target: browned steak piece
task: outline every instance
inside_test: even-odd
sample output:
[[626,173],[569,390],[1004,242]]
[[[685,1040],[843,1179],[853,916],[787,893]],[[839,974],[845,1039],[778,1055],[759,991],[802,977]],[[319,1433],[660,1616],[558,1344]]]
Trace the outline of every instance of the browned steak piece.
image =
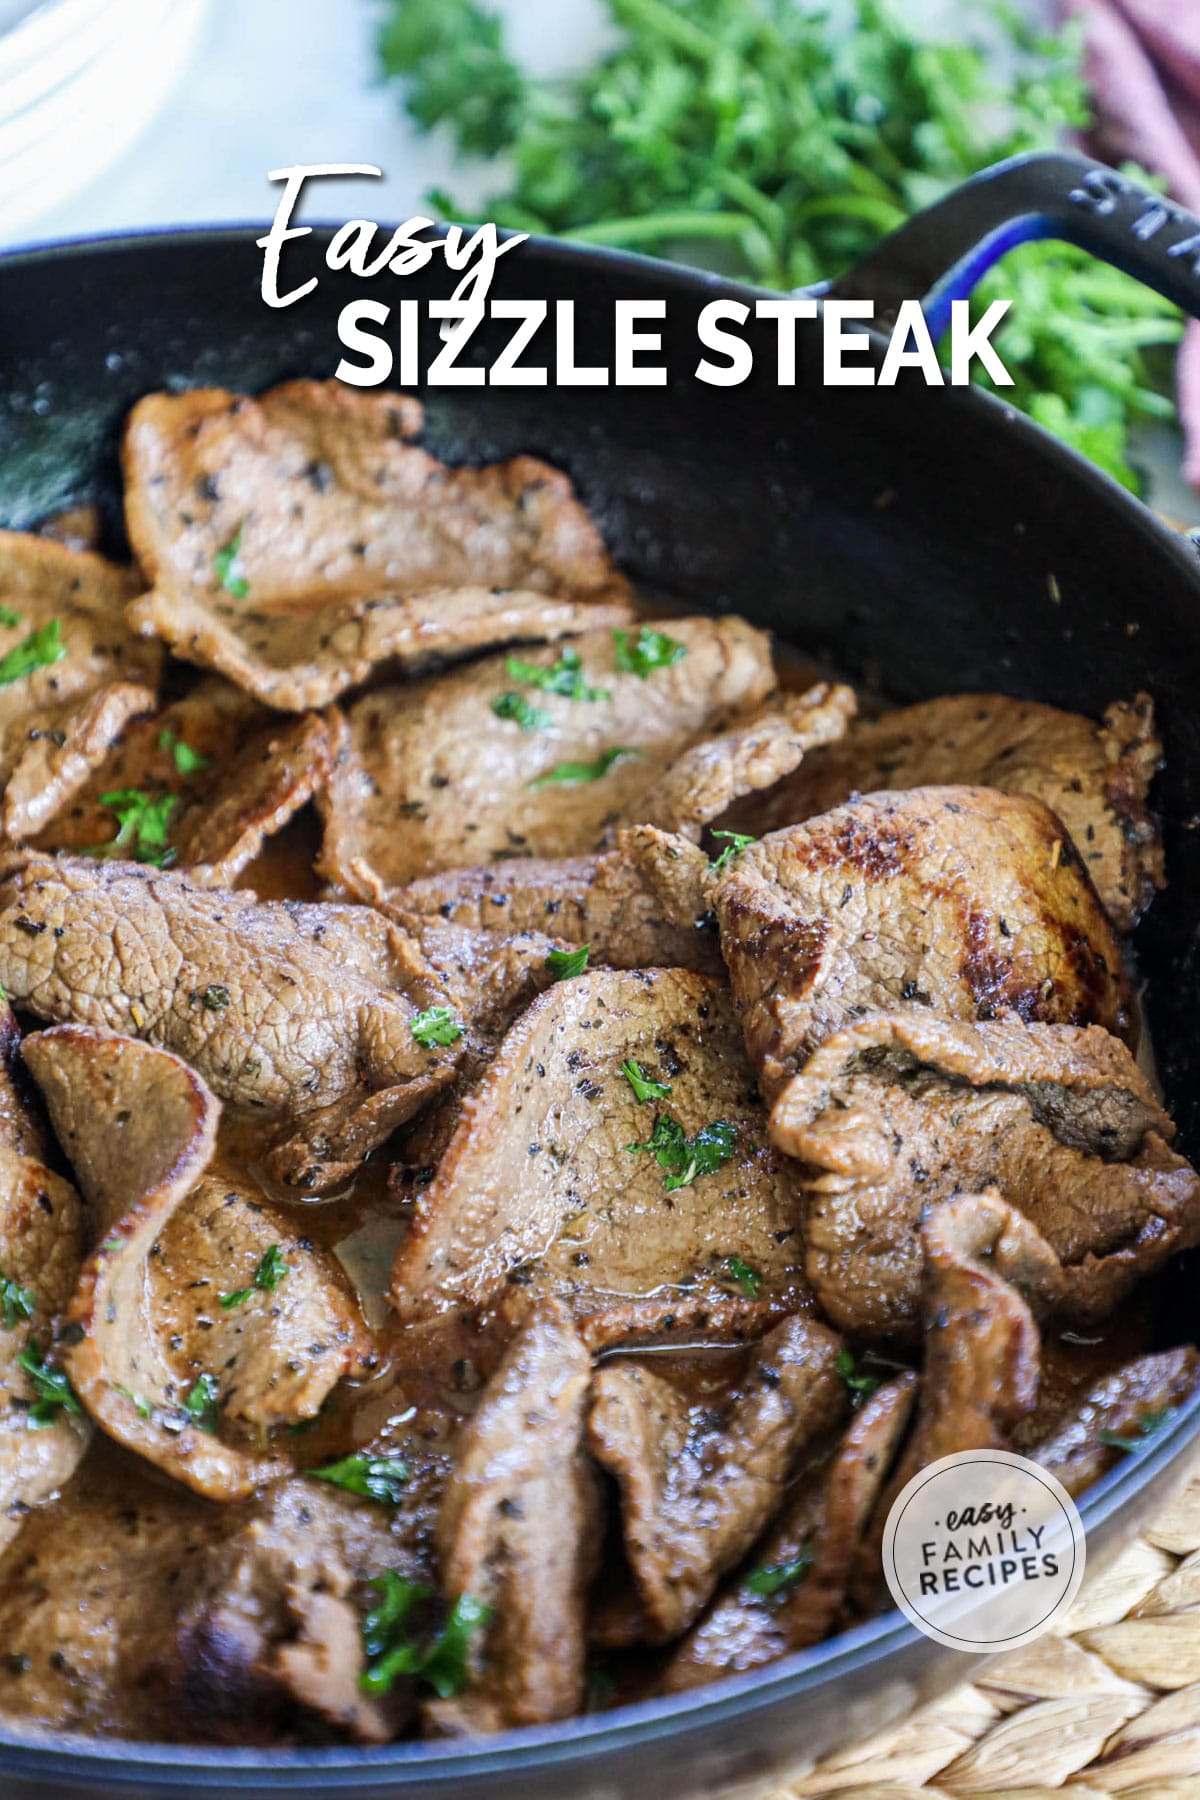
[[428,1705],[429,1722],[442,1733],[469,1733],[546,1722],[578,1712],[584,1695],[586,1594],[598,1560],[600,1511],[596,1478],[583,1446],[584,1421],[591,1371],[590,1358],[564,1307],[551,1301],[534,1309],[511,1344],[463,1432],[441,1504],[437,1533],[445,1596],[451,1604],[467,1599],[491,1609],[482,1629],[472,1638],[469,1680],[462,1695]]
[[423,1048],[412,1032],[417,1011],[446,1000],[443,985],[411,939],[370,909],[259,903],[252,894],[200,889],[184,876],[129,863],[31,856],[11,859],[0,872],[0,980],[13,998],[41,1019],[97,1024],[135,1035],[183,1056],[222,1098],[255,1113],[277,1132],[271,1171],[292,1185],[319,1189],[344,1180],[369,1152],[452,1078],[459,1046]]
[[125,439],[126,514],[130,539],[153,587],[130,614],[140,628],[163,638],[179,656],[218,670],[268,704],[292,711],[323,704],[385,662],[406,668],[508,641],[549,638],[628,617],[628,592],[565,475],[528,456],[481,468],[449,468],[413,443],[423,423],[420,405],[401,394],[358,393],[336,382],[296,381],[253,400],[216,389],[146,396],[132,411]]
[[1077,1322],[1104,1319],[1139,1278],[1200,1236],[1200,1178],[1168,1145],[1175,1131],[1123,1044],[1098,1029],[1028,1025],[1013,1017],[973,1026],[914,1011],[869,1017],[830,1038],[782,1093],[770,1118],[777,1146],[806,1164],[806,1271],[828,1313],[843,1328],[879,1333],[910,1327],[917,1318],[921,1260],[917,1223],[925,1209],[957,1194],[993,1186],[1037,1227],[1064,1265],[1063,1313]]
[[0,531],[0,787],[4,789],[2,822],[5,835],[16,840],[36,834],[85,783],[130,719],[154,708],[162,661],[160,647],[137,639],[125,624],[125,605],[137,590],[134,575],[89,552],[75,551],[38,536]]
[[1028,1428],[1018,1433],[1014,1446],[1049,1469],[1073,1496],[1082,1493],[1120,1458],[1149,1442],[1166,1415],[1194,1392],[1200,1379],[1200,1359],[1192,1346],[1185,1346],[1144,1356],[1108,1374],[1087,1390],[1045,1435],[1034,1435]]
[[1059,823],[1039,801],[979,789],[947,787],[871,795],[757,843],[737,857],[713,890],[723,945],[751,1056],[769,1099],[825,1038],[866,1010],[898,1010],[974,1021],[1013,1010],[1026,1020],[1099,1025],[1123,1034],[1130,1028],[1130,994],[1117,941]]
[[[521,660],[492,656],[434,679],[370,691],[351,706],[320,807],[326,830],[318,870],[346,892],[376,904],[415,878],[518,854],[552,858],[597,850],[609,827],[620,820],[641,821],[641,800],[678,757],[736,713],[757,705],[774,685],[769,638],[738,618],[670,620],[670,635],[685,654],[645,675],[619,667],[620,643],[629,635],[606,630],[589,632],[568,646],[589,698],[577,698],[516,680],[514,667],[548,673],[562,664],[558,648],[530,650]],[[540,725],[497,714],[492,705],[514,690],[537,708]]]
[[846,1407],[847,1391],[836,1370],[839,1339],[816,1321],[793,1317],[780,1324],[756,1347],[737,1391],[718,1414],[690,1402],[682,1390],[638,1360],[605,1364],[595,1375],[588,1437],[594,1457],[617,1479],[621,1493],[623,1543],[640,1610],[636,1633],[648,1643],[664,1643],[678,1636],[694,1621],[711,1596],[721,1574],[740,1561],[778,1509],[801,1450],[838,1422]]
[[841,741],[807,756],[801,766],[767,794],[750,799],[737,812],[741,828],[763,835],[837,807],[855,793],[962,783],[1037,796],[1063,821],[1118,931],[1128,931],[1164,880],[1162,851],[1156,824],[1147,807],[1148,788],[1161,759],[1151,699],[1145,693],[1108,707],[1100,724],[1071,712],[995,694],[967,694],[940,698],[855,723]]
[[839,1622],[859,1545],[910,1419],[916,1394],[917,1376],[906,1371],[871,1395],[855,1415],[830,1460],[805,1475],[779,1521],[676,1651],[664,1674],[662,1686],[671,1693],[757,1667],[822,1640]]
[[699,840],[702,828],[714,821],[738,800],[768,788],[799,765],[810,751],[842,736],[857,707],[853,690],[843,685],[819,683],[801,693],[774,695],[756,716],[732,730],[706,739],[683,753],[671,764],[651,789],[632,801],[627,813],[630,823],[646,823]]
[[541,930],[576,944],[589,944],[591,964],[623,968],[687,968],[706,975],[725,972],[709,899],[710,860],[690,841],[645,825],[618,830],[614,847],[595,856],[551,860],[518,858],[426,877],[397,890],[391,910],[402,918],[412,914],[439,916],[463,925],[491,930]]
[[274,1434],[314,1416],[341,1377],[360,1368],[372,1349],[355,1302],[333,1258],[312,1246],[243,1176],[208,1173],[219,1106],[202,1080],[176,1056],[96,1027],[66,1025],[26,1039],[25,1057],[45,1097],[52,1122],[89,1203],[97,1245],[69,1308],[70,1333],[62,1358],[82,1403],[113,1437],[204,1495],[223,1500],[239,1498],[288,1469],[291,1457]]
[[173,866],[186,868],[193,881],[212,886],[228,885],[260,851],[266,838],[279,831],[312,796],[329,771],[332,749],[328,724],[315,712],[284,720],[217,677],[201,680],[193,691],[152,716],[131,724],[69,807],[64,807],[38,839],[38,848],[93,852],[106,845],[119,855],[117,815],[102,797],[136,789],[169,807],[168,844]]
[[[592,1346],[661,1330],[740,1329],[807,1302],[799,1272],[798,1197],[788,1162],[771,1150],[727,994],[718,984],[681,970],[598,973],[560,982],[514,1025],[478,1086],[463,1101],[459,1125],[431,1183],[422,1192],[392,1271],[391,1301],[405,1322],[490,1302],[517,1316],[542,1295],[564,1298]],[[658,1084],[639,1101],[638,1082]],[[636,1068],[637,1082],[621,1071],[624,1063]],[[661,1152],[646,1148],[657,1133]]]

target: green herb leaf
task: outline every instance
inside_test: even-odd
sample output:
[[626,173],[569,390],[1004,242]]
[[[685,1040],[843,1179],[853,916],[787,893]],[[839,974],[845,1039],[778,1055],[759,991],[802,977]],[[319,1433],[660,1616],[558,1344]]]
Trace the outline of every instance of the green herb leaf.
[[311,1478],[324,1481],[357,1495],[391,1507],[399,1505],[409,1474],[408,1465],[399,1459],[355,1453],[323,1468],[305,1470]]
[[158,746],[172,755],[176,771],[183,776],[207,770],[211,765],[210,759],[193,749],[168,729],[164,729],[159,736]]
[[753,1300],[757,1298],[763,1283],[763,1276],[739,1257],[731,1255],[725,1258],[724,1265],[733,1279],[737,1281],[746,1297]]
[[231,996],[228,988],[220,984],[210,984],[201,991],[201,1002],[205,1010],[216,1012],[225,1011],[231,1003]]
[[54,665],[64,659],[67,654],[67,646],[62,642],[60,621],[54,617],[10,649],[0,660],[0,686],[8,685],[27,676],[38,668]]
[[528,788],[536,789],[552,784],[577,785],[593,782],[602,778],[620,758],[627,756],[638,756],[642,754],[639,749],[621,746],[606,750],[593,763],[573,762],[560,763],[543,775],[527,783]]
[[412,1676],[427,1682],[444,1699],[454,1697],[468,1685],[470,1641],[491,1616],[491,1607],[467,1594],[459,1597],[454,1603],[441,1630],[426,1646],[407,1634],[413,1610],[432,1597],[429,1589],[388,1569],[369,1583],[380,1596],[379,1603],[367,1614],[362,1627],[362,1642],[368,1665],[359,1682],[361,1690],[372,1695],[386,1694],[400,1676]]
[[721,872],[745,849],[757,841],[756,837],[727,830],[714,830],[711,834],[714,839],[730,840],[714,859],[710,860],[710,873],[717,874]]
[[552,722],[550,714],[535,706],[518,693],[511,692],[495,696],[491,702],[492,710],[498,718],[515,721],[523,732],[533,732],[544,728]]
[[576,978],[582,975],[587,969],[591,946],[585,945],[573,950],[565,951],[553,950],[548,953],[545,959],[545,966],[553,975],[556,981]]
[[640,1103],[669,1097],[672,1091],[671,1085],[648,1078],[637,1061],[633,1059],[628,1059],[620,1065],[620,1072],[626,1078],[633,1090],[636,1099]]
[[240,526],[229,543],[217,552],[213,559],[213,567],[219,586],[236,599],[245,599],[250,594],[250,586],[242,568],[240,557],[244,527]]
[[422,1660],[419,1673],[442,1699],[449,1699],[462,1692],[468,1683],[470,1644],[476,1633],[485,1627],[493,1609],[486,1603],[466,1593],[456,1599],[441,1632]]
[[134,860],[164,868],[176,859],[177,852],[168,845],[168,828],[171,815],[178,802],[177,796],[171,794],[153,795],[141,789],[113,790],[101,795],[101,803],[113,811],[119,828],[113,839],[91,854],[112,856],[126,850]]
[[730,1159],[737,1136],[737,1126],[721,1120],[707,1125],[690,1140],[678,1121],[668,1113],[657,1118],[650,1140],[625,1146],[630,1153],[647,1152],[653,1155],[665,1173],[664,1188],[668,1192],[689,1186],[702,1175],[714,1172]]
[[182,1410],[198,1428],[209,1433],[215,1433],[219,1422],[219,1389],[217,1379],[207,1372],[199,1376],[182,1402]]
[[413,1037],[421,1047],[449,1046],[463,1037],[465,1031],[452,1008],[446,1005],[438,1005],[420,1012],[414,1017],[411,1027]]
[[749,1575],[744,1584],[746,1591],[759,1597],[766,1598],[789,1592],[804,1579],[811,1569],[815,1560],[813,1551],[806,1548],[794,1560],[770,1566],[760,1566]]
[[263,1256],[254,1273],[250,1286],[220,1295],[220,1304],[223,1310],[230,1310],[242,1304],[255,1290],[273,1293],[290,1271],[290,1267],[286,1262],[278,1245],[272,1245]]
[[651,627],[642,627],[634,639],[629,631],[615,629],[613,633],[615,648],[615,665],[619,672],[633,674],[644,680],[657,671],[672,666],[688,654],[686,646],[666,633]]
[[16,627],[21,623],[22,615],[6,605],[0,604],[0,626],[11,629]]
[[33,1317],[36,1310],[37,1299],[35,1290],[23,1287],[0,1271],[0,1312],[5,1329],[13,1329],[20,1323]]
[[847,1348],[843,1348],[838,1354],[835,1365],[836,1371],[853,1397],[855,1405],[860,1405],[873,1394],[881,1386],[881,1378],[859,1373],[853,1353]]
[[1146,1441],[1161,1427],[1172,1409],[1167,1408],[1147,1414],[1138,1423],[1134,1434],[1122,1434],[1113,1430],[1100,1429],[1096,1434],[1098,1440],[1107,1446],[1119,1449],[1128,1454],[1133,1454],[1145,1447]]
[[51,1425],[59,1409],[78,1415],[82,1415],[83,1409],[65,1372],[46,1360],[36,1343],[30,1341],[17,1357],[18,1366],[24,1371],[40,1398],[30,1409],[27,1418],[30,1428],[38,1429]]
[[[510,654],[506,658],[506,670],[510,679],[535,687],[542,691],[564,697],[573,702],[595,702],[611,698],[611,691],[589,686],[583,675],[581,658],[578,651],[568,646],[561,653],[556,663],[546,668]],[[542,715],[548,723],[550,715]]]
[[114,1382],[113,1387],[114,1391],[130,1402],[134,1407],[139,1417],[144,1420],[150,1419],[152,1415],[152,1410],[149,1404],[126,1386]]

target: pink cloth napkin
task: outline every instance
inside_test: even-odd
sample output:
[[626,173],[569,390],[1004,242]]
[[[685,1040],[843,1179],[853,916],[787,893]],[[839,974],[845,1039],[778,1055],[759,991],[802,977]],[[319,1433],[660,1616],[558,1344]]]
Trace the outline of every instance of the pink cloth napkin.
[[[1165,178],[1171,194],[1190,210],[1200,213],[1200,0],[1061,0],[1064,13],[1084,21],[1088,75],[1099,119],[1092,139],[1097,152],[1110,161],[1132,158]],[[1200,489],[1200,324],[1192,323],[1181,348],[1178,369],[1179,404],[1186,440],[1184,471],[1188,480]]]

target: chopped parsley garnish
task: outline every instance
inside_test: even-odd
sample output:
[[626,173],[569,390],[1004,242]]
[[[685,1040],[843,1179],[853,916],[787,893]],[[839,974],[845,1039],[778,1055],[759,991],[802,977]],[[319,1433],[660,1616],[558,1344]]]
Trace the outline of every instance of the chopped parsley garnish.
[[678,1121],[668,1113],[658,1116],[649,1141],[627,1145],[628,1152],[650,1152],[665,1172],[664,1188],[669,1192],[691,1185],[699,1176],[714,1172],[730,1159],[737,1136],[737,1127],[729,1122],[717,1121],[705,1126],[690,1140]]
[[210,984],[201,991],[201,1001],[204,1008],[210,1011],[219,1012],[227,1009],[231,1002],[231,997],[228,988],[220,984]]
[[358,1496],[392,1507],[399,1506],[403,1486],[407,1482],[409,1473],[407,1464],[399,1459],[355,1453],[323,1468],[305,1470],[310,1477],[330,1483]]
[[548,953],[545,959],[545,967],[553,974],[555,981],[577,978],[586,972],[591,946],[585,945],[573,950],[567,951],[553,950]]
[[0,1311],[5,1329],[13,1329],[21,1322],[32,1318],[36,1309],[37,1298],[34,1290],[23,1287],[0,1271]]
[[411,1028],[413,1037],[420,1046],[427,1049],[437,1046],[448,1046],[456,1042],[465,1034],[453,1009],[446,1005],[438,1005],[419,1012],[412,1021]]
[[273,1293],[290,1271],[278,1245],[271,1245],[258,1264],[249,1286],[220,1295],[220,1304],[223,1310],[230,1310],[244,1303],[254,1291]]
[[881,1384],[881,1378],[859,1373],[852,1350],[845,1348],[838,1353],[835,1366],[837,1373],[851,1394],[855,1405],[860,1405],[873,1395]]
[[746,1591],[759,1597],[766,1598],[791,1591],[811,1570],[814,1560],[814,1553],[806,1548],[793,1560],[774,1565],[758,1567],[748,1576],[744,1584]]
[[757,1298],[763,1282],[763,1276],[737,1256],[731,1255],[724,1258],[724,1265],[730,1276],[738,1283],[746,1297],[753,1300]]
[[636,1099],[640,1103],[669,1097],[672,1091],[670,1084],[653,1080],[646,1076],[639,1063],[633,1059],[628,1059],[620,1065],[620,1073],[626,1078],[633,1090]]
[[641,756],[641,751],[633,747],[617,746],[605,751],[592,763],[568,762],[560,763],[546,773],[529,782],[527,786],[535,789],[552,784],[578,785],[602,779],[620,758],[628,756]]
[[94,853],[110,856],[127,850],[134,860],[164,868],[174,861],[177,853],[168,845],[168,828],[171,814],[177,804],[177,796],[171,794],[153,795],[139,789],[112,790],[101,795],[101,803],[113,811],[119,827],[114,838]]
[[198,1378],[182,1402],[182,1410],[199,1429],[212,1433],[216,1431],[218,1423],[218,1406],[219,1390],[216,1378],[208,1373],[203,1373]]
[[27,676],[38,668],[53,665],[64,659],[68,651],[62,640],[60,620],[53,618],[44,625],[31,633],[0,658],[0,686],[7,685]]
[[425,1645],[407,1633],[411,1616],[418,1605],[432,1597],[429,1589],[388,1569],[369,1583],[381,1597],[363,1621],[362,1640],[368,1666],[359,1681],[361,1691],[375,1695],[387,1694],[398,1677],[410,1676],[423,1680],[444,1700],[463,1692],[469,1677],[469,1654],[472,1637],[489,1621],[491,1607],[469,1595],[461,1595],[454,1603],[440,1632]]
[[508,692],[494,697],[491,703],[493,713],[499,718],[516,722],[522,731],[531,732],[542,729],[552,722],[550,714],[534,705],[518,693]]
[[18,1365],[26,1374],[40,1398],[30,1409],[27,1416],[30,1428],[39,1429],[51,1425],[57,1412],[61,1409],[74,1414],[82,1414],[83,1409],[65,1372],[46,1361],[39,1347],[32,1340],[20,1353],[17,1359]]
[[1163,1424],[1171,1409],[1167,1408],[1147,1414],[1138,1422],[1134,1433],[1125,1434],[1111,1430],[1101,1429],[1096,1434],[1099,1442],[1132,1455],[1144,1447],[1146,1442]]
[[714,830],[711,834],[713,838],[729,840],[717,856],[710,861],[710,872],[714,874],[721,873],[738,854],[758,840],[753,836],[726,830]]
[[150,1419],[152,1415],[152,1410],[149,1404],[130,1389],[122,1384],[113,1383],[114,1391],[130,1402],[134,1407],[139,1417],[144,1420]]
[[249,595],[250,587],[240,561],[243,527],[239,526],[232,539],[214,555],[213,566],[219,585],[234,598],[244,599]]
[[569,647],[563,650],[557,662],[549,667],[536,665],[510,654],[506,658],[506,672],[511,680],[535,687],[541,691],[562,696],[574,702],[593,702],[611,698],[610,691],[589,686],[583,675],[581,658],[577,650]]
[[0,626],[7,628],[14,628],[20,624],[22,615],[6,605],[0,604]]
[[172,756],[176,770],[181,775],[185,776],[208,769],[211,765],[210,759],[191,747],[169,730],[164,730],[160,735],[158,741],[159,748],[169,752]]
[[649,627],[641,627],[635,639],[628,630],[614,629],[615,665],[619,672],[633,674],[644,680],[657,671],[672,666],[687,655],[687,646],[662,631]]

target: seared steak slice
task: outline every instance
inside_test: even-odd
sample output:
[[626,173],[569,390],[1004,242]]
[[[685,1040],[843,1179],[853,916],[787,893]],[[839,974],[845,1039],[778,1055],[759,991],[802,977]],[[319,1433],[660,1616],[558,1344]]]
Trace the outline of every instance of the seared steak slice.
[[91,1209],[97,1245],[68,1310],[71,1333],[61,1355],[80,1399],[110,1435],[201,1493],[223,1500],[239,1498],[290,1466],[270,1437],[277,1429],[314,1417],[336,1382],[369,1355],[370,1343],[352,1297],[331,1258],[315,1249],[244,1180],[208,1174],[219,1106],[201,1079],[175,1056],[98,1028],[67,1025],[27,1039],[24,1052]]
[[583,1701],[586,1593],[597,1562],[600,1523],[597,1484],[582,1443],[591,1360],[564,1307],[552,1302],[536,1307],[513,1341],[464,1430],[442,1500],[437,1532],[445,1597],[450,1604],[467,1596],[491,1609],[485,1627],[473,1641],[470,1680],[462,1696],[429,1704],[430,1722],[441,1732],[467,1733],[546,1722],[576,1713]]
[[917,1376],[907,1371],[873,1393],[856,1413],[831,1459],[805,1476],[781,1518],[676,1651],[665,1672],[662,1686],[671,1693],[764,1665],[782,1655],[820,1642],[838,1625],[859,1546],[910,1419],[917,1390]]
[[38,840],[38,848],[91,852],[112,842],[118,826],[114,811],[101,797],[133,788],[157,798],[174,797],[168,822],[169,844],[176,865],[186,868],[192,880],[210,886],[229,885],[262,848],[265,839],[282,828],[310,799],[328,773],[332,754],[329,727],[313,712],[294,719],[283,719],[216,677],[201,681],[192,692],[152,716],[131,725],[69,807],[62,810]]
[[[684,654],[645,675],[620,668],[622,633],[590,631],[569,646],[588,698],[543,689],[514,677],[511,657],[492,656],[432,680],[373,690],[353,704],[320,807],[326,830],[318,870],[348,893],[376,904],[418,877],[522,853],[550,859],[596,850],[615,821],[643,819],[642,800],[677,758],[735,714],[757,705],[775,684],[768,637],[738,618],[670,620],[668,633]],[[540,725],[497,714],[493,705],[513,691],[536,707]],[[562,662],[557,647],[529,651],[520,664],[547,677]]]
[[146,396],[132,411],[124,444],[127,525],[131,542],[153,588],[131,609],[132,620],[187,660],[216,669],[267,703],[291,711],[322,705],[385,662],[407,667],[517,639],[547,639],[628,616],[627,591],[565,475],[528,456],[481,468],[448,468],[412,442],[422,429],[422,408],[404,395],[357,393],[336,382],[296,381],[251,400],[216,389]]
[[3,789],[2,831],[16,840],[36,834],[85,783],[130,719],[154,708],[162,661],[160,647],[139,641],[125,625],[124,608],[137,587],[134,576],[89,552],[75,551],[38,536],[0,531],[0,596],[6,622],[0,625],[0,658],[6,658],[36,636],[29,666],[0,684],[0,785]]
[[1039,801],[979,789],[947,787],[871,795],[761,841],[738,856],[713,890],[721,937],[751,1056],[769,1099],[824,1039],[867,1009],[974,1020],[993,1018],[1011,1009],[1025,1019],[1056,1023],[1098,1023],[1123,1035],[1130,1028],[1130,995],[1118,944],[1060,824]]
[[638,1632],[648,1643],[665,1643],[680,1635],[698,1616],[725,1570],[739,1562],[777,1510],[801,1450],[839,1421],[846,1404],[846,1389],[836,1370],[839,1339],[816,1321],[794,1318],[782,1322],[756,1347],[738,1391],[718,1415],[690,1403],[681,1390],[639,1361],[605,1364],[595,1375],[588,1437],[594,1457],[616,1478],[621,1491],[623,1543],[641,1614]]
[[[631,973],[599,972],[556,984],[512,1028],[478,1086],[463,1100],[460,1122],[433,1179],[417,1199],[414,1220],[393,1267],[391,1300],[405,1322],[491,1301],[517,1316],[542,1295],[564,1298],[592,1346],[662,1329],[744,1329],[806,1302],[799,1262],[797,1193],[786,1160],[771,1151],[727,995],[716,983],[678,970]],[[639,1100],[623,1063],[668,1092]],[[638,1149],[676,1134],[688,1151]],[[720,1144],[695,1146],[699,1134],[718,1126]]]
[[962,783],[1037,796],[1062,820],[1117,929],[1127,932],[1164,880],[1162,851],[1156,823],[1146,807],[1149,785],[1162,757],[1149,695],[1109,706],[1100,724],[1069,712],[992,693],[942,697],[854,724],[842,740],[812,754],[771,792],[748,800],[737,812],[741,828],[759,833],[772,832],[837,807],[856,793]]
[[279,1127],[268,1167],[291,1185],[317,1189],[343,1181],[369,1152],[452,1078],[459,1046],[423,1048],[413,1035],[416,1012],[446,1000],[442,985],[414,942],[369,909],[258,903],[252,894],[201,890],[184,876],[127,863],[33,856],[13,859],[0,872],[0,979],[11,996],[41,1019],[98,1024],[135,1035],[183,1056],[221,1097]]
[[688,968],[705,975],[725,972],[708,894],[710,860],[690,841],[646,825],[618,830],[614,847],[597,855],[553,860],[518,858],[422,878],[396,891],[390,910],[400,917],[427,914],[485,930],[541,930],[576,944],[589,944],[592,964],[623,968]]
[[1014,1446],[1049,1469],[1073,1496],[1082,1493],[1120,1458],[1149,1440],[1165,1415],[1193,1394],[1200,1379],[1200,1359],[1192,1346],[1183,1346],[1168,1351],[1144,1356],[1099,1379],[1044,1436],[1033,1436],[1029,1430],[1019,1433]]
[[921,1261],[918,1222],[924,1210],[958,1194],[993,1186],[1037,1228],[1063,1263],[1063,1312],[1077,1322],[1105,1318],[1139,1278],[1200,1236],[1200,1179],[1167,1145],[1175,1131],[1123,1044],[1099,1030],[1024,1024],[1014,1017],[969,1026],[913,1011],[869,1017],[830,1038],[783,1091],[770,1118],[774,1143],[806,1165],[806,1271],[829,1315],[843,1328],[876,1333],[910,1328],[917,1318]]
[[699,840],[702,828],[714,821],[738,800],[768,788],[799,765],[811,749],[841,737],[857,708],[853,690],[843,685],[820,683],[801,693],[774,695],[755,717],[732,730],[707,739],[681,754],[649,791],[637,797],[628,810],[630,824],[646,823]]

